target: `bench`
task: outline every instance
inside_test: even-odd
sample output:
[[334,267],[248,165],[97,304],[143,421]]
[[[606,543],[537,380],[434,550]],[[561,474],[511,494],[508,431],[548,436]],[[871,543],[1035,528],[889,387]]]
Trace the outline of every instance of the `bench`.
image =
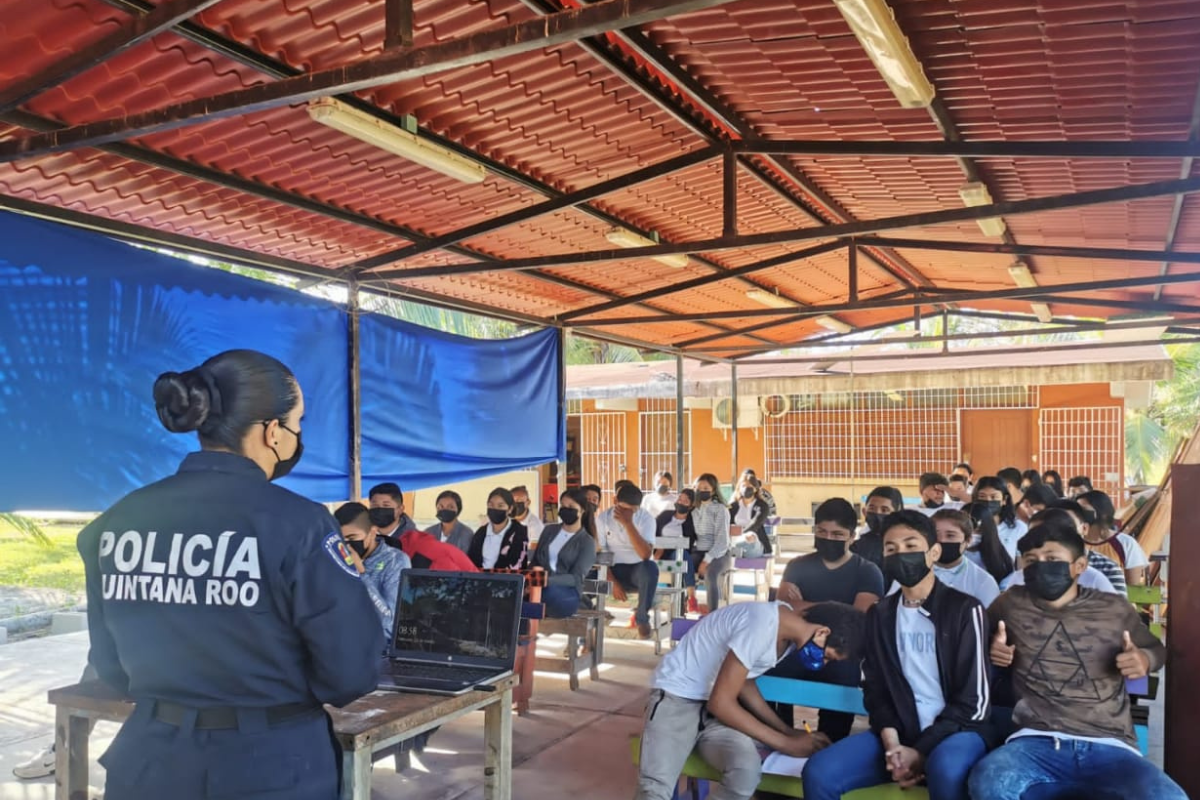
[[587,665],[591,681],[599,680],[599,666],[601,662],[605,621],[605,599],[611,587],[608,581],[584,580],[583,595],[597,598],[595,609],[582,608],[571,617],[563,618],[543,618],[539,626],[539,632],[548,635],[558,634],[567,636],[567,646],[563,657],[540,656],[536,658],[535,667],[538,671],[565,672],[568,676],[571,691],[576,691],[579,687],[580,645],[587,647],[586,656],[582,661]]
[[[730,594],[752,595],[756,601],[765,601],[769,600],[769,594],[774,568],[774,556],[762,556],[754,558],[735,558],[734,563],[734,570],[747,570],[753,572],[754,581],[753,585],[744,585],[734,584]],[[732,573],[730,579],[732,584]]]

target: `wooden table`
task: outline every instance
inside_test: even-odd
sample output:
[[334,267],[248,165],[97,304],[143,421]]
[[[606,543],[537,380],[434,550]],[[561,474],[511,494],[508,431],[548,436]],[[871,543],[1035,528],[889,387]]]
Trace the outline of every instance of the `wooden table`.
[[[370,800],[372,753],[395,745],[472,712],[483,709],[485,741],[484,796],[487,800],[512,800],[512,698],[517,676],[498,681],[494,692],[474,691],[455,697],[392,692],[377,692],[359,699],[341,709],[328,708],[343,755],[342,800]],[[88,742],[91,720],[124,721],[134,710],[133,702],[101,682],[90,682],[50,690],[48,700],[56,709],[56,800],[88,800]]]

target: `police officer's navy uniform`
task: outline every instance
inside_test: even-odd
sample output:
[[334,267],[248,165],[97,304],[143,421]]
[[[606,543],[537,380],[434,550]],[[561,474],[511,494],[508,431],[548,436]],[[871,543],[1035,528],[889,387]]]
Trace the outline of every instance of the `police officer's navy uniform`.
[[91,649],[89,659],[103,680],[137,700],[136,710],[100,761],[108,768],[107,799],[334,800],[338,795],[338,754],[321,704],[340,706],[376,689],[383,636],[379,620],[331,514],[323,507],[274,484],[254,462],[237,454],[206,451],[188,455],[176,475],[129,494],[82,531],[77,544],[86,566]]

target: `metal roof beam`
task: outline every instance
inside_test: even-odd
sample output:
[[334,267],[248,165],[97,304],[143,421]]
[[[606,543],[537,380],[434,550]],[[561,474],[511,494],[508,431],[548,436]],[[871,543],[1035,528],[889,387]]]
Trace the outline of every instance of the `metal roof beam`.
[[725,4],[733,0],[604,0],[600,2],[422,47],[392,50],[343,66],[303,74],[212,96],[181,102],[135,114],[107,119],[0,143],[0,163],[105,143],[303,102],[340,93],[360,91],[403,80],[414,79],[568,43],[614,29],[645,24],[663,18]]
[[[682,253],[696,253],[782,244],[867,234],[885,230],[928,226],[1005,215],[1014,215],[1149,198],[1170,194],[1200,192],[1200,177],[1181,180],[1164,181],[1017,201],[1000,202],[982,206],[949,209],[832,225],[635,248],[562,254],[500,261],[494,264],[452,265],[375,273],[375,279],[409,279],[550,267],[556,268]],[[712,282],[725,280],[726,273],[710,276]]]
[[[1163,249],[1167,251],[1173,251],[1187,197],[1183,193],[1175,196],[1169,221]],[[1196,96],[1193,102],[1192,116],[1190,121],[1188,139],[1192,144],[1200,144],[1200,83],[1198,83]],[[1194,156],[1189,156],[1182,161],[1180,172],[1180,177],[1185,178],[1191,175],[1195,161]],[[1166,258],[1160,266],[1160,274],[1165,275],[1169,272],[1172,259]],[[1155,292],[1153,299],[1157,300],[1161,298],[1163,287],[1159,286]]]
[[741,154],[777,155],[811,157],[869,157],[892,158],[935,157],[973,158],[1111,158],[1116,159],[1147,158],[1183,158],[1200,156],[1200,142],[1194,141],[972,141],[951,140],[933,141],[837,140],[778,141],[759,139],[748,139],[732,143],[731,148]]
[[1200,263],[1200,253],[1183,253],[1130,249],[1041,245],[1025,245],[1014,243],[985,243],[958,241],[913,239],[893,237],[863,237],[856,240],[861,244],[870,243],[882,246],[906,249],[916,249],[1021,256],[1045,256],[1099,260],[1158,261],[1169,258],[1180,263]]
[[134,14],[130,20],[106,36],[48,65],[37,73],[0,91],[0,113],[11,110],[47,90],[168,29],[220,1],[218,0],[164,0],[145,15]]

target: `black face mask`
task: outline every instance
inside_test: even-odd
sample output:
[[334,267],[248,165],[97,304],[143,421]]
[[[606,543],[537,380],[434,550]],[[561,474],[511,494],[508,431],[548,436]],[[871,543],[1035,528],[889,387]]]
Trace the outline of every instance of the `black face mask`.
[[[301,459],[303,452],[303,444],[300,432],[293,431],[280,421],[280,427],[296,436],[296,448],[293,454],[287,459],[282,459],[274,446],[270,447],[278,460],[269,479],[273,481],[283,478],[291,472]],[[264,428],[269,425],[269,421],[263,421]]]
[[507,510],[502,509],[488,508],[487,513],[489,521],[495,525],[501,525],[508,519],[509,513]]
[[366,558],[366,546],[364,541],[360,540],[346,540],[347,546],[358,555],[360,559]]
[[898,583],[902,586],[908,588],[914,587],[924,579],[929,573],[930,569],[926,562],[926,553],[920,552],[903,552],[885,556],[883,564],[885,577]]
[[395,524],[396,518],[396,514],[395,509],[389,508],[371,508],[368,513],[371,524],[381,530],[388,530]]
[[815,549],[817,553],[823,560],[832,562],[840,559],[846,554],[847,542],[840,540],[835,540],[817,537],[814,542]]
[[515,502],[511,510],[511,517],[522,517],[527,511],[527,504],[525,503]]
[[926,500],[924,503],[925,507],[928,508],[934,509],[942,507],[945,504],[942,502],[931,500]]
[[961,556],[963,543],[959,542],[944,542],[940,544],[941,552],[938,558],[938,563],[945,565],[956,562]]
[[656,491],[660,496],[664,496],[669,493],[670,487],[666,485],[659,485]]
[[579,509],[571,507],[563,507],[558,510],[558,515],[561,522],[566,525],[573,525],[579,521]]
[[990,514],[994,516],[998,516],[1003,508],[1003,501],[990,500],[985,502],[985,506]]
[[685,515],[689,514],[691,510],[691,506],[677,503],[675,505],[675,514]]
[[712,491],[705,491],[701,490],[696,492],[696,497],[699,502],[706,502],[711,500],[713,495]]
[[599,508],[599,503],[593,503],[589,501],[588,505],[590,510],[594,514],[598,513]]
[[754,496],[755,491],[752,487],[746,486],[741,491],[741,496],[748,499]]
[[1069,562],[1058,562],[1040,561],[1031,563],[1024,568],[1023,572],[1026,585],[1035,596],[1047,601],[1053,601],[1058,599],[1069,590],[1075,580],[1071,575]]
[[451,522],[457,518],[460,513],[452,509],[442,509],[437,511],[436,515],[438,520],[443,523],[447,523]]
[[882,534],[884,521],[887,515],[880,513],[869,513],[865,513],[865,520],[868,526],[870,532],[877,534]]

